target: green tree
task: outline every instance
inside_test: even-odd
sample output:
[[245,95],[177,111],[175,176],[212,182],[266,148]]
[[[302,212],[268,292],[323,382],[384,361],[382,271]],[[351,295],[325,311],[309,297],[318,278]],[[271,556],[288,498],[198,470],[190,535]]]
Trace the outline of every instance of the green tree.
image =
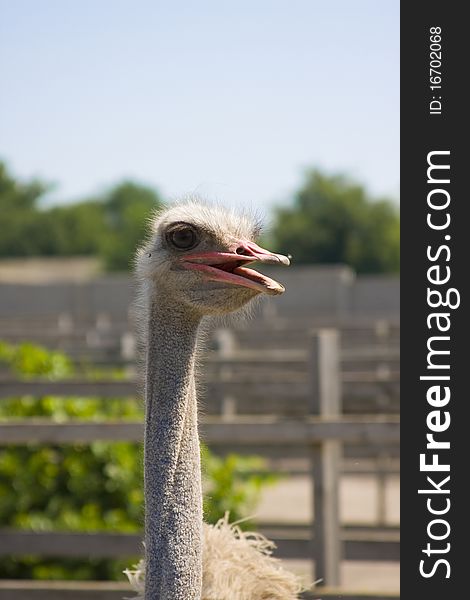
[[374,199],[369,197],[364,187],[340,175],[331,176],[325,175],[316,170],[312,170],[307,173],[305,184],[295,195],[293,205],[289,207],[277,209],[272,233],[274,242],[279,252],[292,254],[296,264],[317,263],[327,264],[340,263],[349,265],[360,273],[378,273],[399,271],[399,213],[392,201],[385,199]]
[[36,250],[36,242],[33,233],[35,229],[40,230],[41,226],[38,210],[38,201],[48,188],[45,184],[35,180],[26,183],[16,181],[10,174],[4,164],[0,162],[0,256],[29,256]]
[[107,233],[107,228],[105,223],[103,203],[99,200],[87,200],[76,204],[56,206],[44,213],[44,219],[46,223],[45,229],[50,236],[51,242],[49,254],[53,254],[65,256],[78,255],[95,255],[99,254],[102,242]]
[[106,227],[106,234],[101,241],[100,248],[100,253],[108,270],[128,270],[131,266],[133,256],[138,245],[145,235],[148,218],[155,209],[161,206],[161,201],[157,193],[151,188],[128,181],[118,185],[103,199],[104,215]]
[[85,255],[101,256],[106,270],[129,270],[136,247],[145,234],[147,218],[161,204],[160,196],[152,189],[131,181],[120,183],[104,194],[75,203],[41,209],[40,199],[49,188],[39,181],[19,182],[9,173],[5,165],[0,162],[0,257],[35,256],[62,256]]

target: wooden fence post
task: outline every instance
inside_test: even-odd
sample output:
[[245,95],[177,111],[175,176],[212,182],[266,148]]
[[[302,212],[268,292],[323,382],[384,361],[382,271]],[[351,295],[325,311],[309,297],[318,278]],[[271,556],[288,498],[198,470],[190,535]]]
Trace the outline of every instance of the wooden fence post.
[[[224,359],[230,359],[235,354],[237,342],[232,331],[228,329],[218,329],[214,334],[217,344],[217,356]],[[237,411],[237,406],[236,399],[232,396],[228,394],[224,394],[220,399],[220,413],[222,417],[229,420],[234,417]],[[217,372],[219,382],[227,382],[233,380],[233,370],[230,365],[226,364],[218,367]]]
[[[340,582],[340,570],[342,555],[342,549],[339,512],[339,485],[341,453],[341,443],[335,440],[328,440],[313,444],[311,455],[311,472],[313,484],[314,518],[312,525],[313,548],[312,549],[315,562],[315,579],[321,579],[318,585],[338,586]],[[310,414],[322,417],[333,417],[341,414],[341,394],[339,352],[339,331],[331,329],[322,329],[315,332],[312,339],[310,358],[311,396]]]

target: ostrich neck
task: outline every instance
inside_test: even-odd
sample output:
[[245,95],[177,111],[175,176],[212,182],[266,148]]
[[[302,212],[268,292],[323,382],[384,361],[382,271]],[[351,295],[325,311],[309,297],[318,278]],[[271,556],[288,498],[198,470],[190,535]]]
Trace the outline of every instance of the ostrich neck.
[[149,318],[149,330],[146,372],[146,411],[144,457],[145,501],[146,506],[145,527],[146,565],[145,600],[200,600],[202,581],[202,499],[199,444],[197,426],[197,409],[194,380],[194,369],[197,331],[200,318],[163,298],[158,298],[152,303]]

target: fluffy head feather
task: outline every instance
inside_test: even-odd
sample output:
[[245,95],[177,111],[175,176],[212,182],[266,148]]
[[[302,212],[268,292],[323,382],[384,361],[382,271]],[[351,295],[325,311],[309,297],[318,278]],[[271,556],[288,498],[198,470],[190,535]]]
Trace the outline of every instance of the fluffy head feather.
[[158,212],[152,217],[149,238],[136,254],[136,273],[141,283],[142,294],[147,303],[158,295],[164,296],[170,307],[180,306],[200,316],[220,316],[239,310],[257,296],[266,294],[275,295],[284,292],[283,286],[249,267],[253,262],[289,264],[288,258],[260,248],[255,242],[260,230],[260,223],[246,213],[238,213],[215,204],[206,204],[194,199],[187,199]]

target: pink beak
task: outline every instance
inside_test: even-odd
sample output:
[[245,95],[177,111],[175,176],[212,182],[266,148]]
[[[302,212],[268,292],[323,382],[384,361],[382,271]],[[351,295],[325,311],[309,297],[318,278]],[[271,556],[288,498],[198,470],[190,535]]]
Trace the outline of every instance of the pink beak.
[[187,269],[197,270],[203,273],[206,279],[216,281],[222,281],[226,283],[249,288],[273,295],[284,293],[285,288],[274,280],[252,269],[248,269],[243,265],[253,262],[260,262],[266,264],[278,264],[289,265],[290,261],[288,257],[270,252],[250,241],[241,240],[233,248],[234,252],[215,252],[190,254],[182,258],[182,266]]

